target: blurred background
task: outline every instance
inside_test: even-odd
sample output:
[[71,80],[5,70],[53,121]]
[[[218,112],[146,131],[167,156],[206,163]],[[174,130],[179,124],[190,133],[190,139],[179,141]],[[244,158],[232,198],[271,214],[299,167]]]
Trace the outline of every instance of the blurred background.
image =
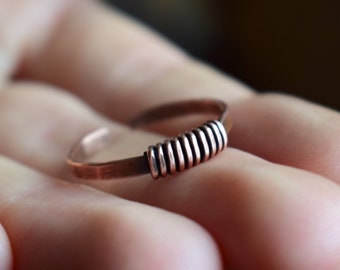
[[335,108],[340,110],[340,0],[259,0],[255,1],[245,0],[161,0],[106,0],[111,4],[142,21],[164,35],[194,56],[236,77],[260,91],[276,91],[285,92]]

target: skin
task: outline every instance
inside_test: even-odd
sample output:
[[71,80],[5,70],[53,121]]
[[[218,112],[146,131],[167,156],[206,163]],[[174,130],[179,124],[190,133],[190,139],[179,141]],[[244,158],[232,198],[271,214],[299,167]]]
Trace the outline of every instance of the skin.
[[[195,60],[133,20],[96,2],[76,0],[0,0],[0,126],[0,269],[231,269],[340,269],[340,195],[339,190],[340,114],[332,110],[294,98],[278,94],[259,95],[245,85]],[[140,149],[163,137],[147,132],[132,132],[124,125],[133,117],[150,106],[187,98],[208,97],[221,99],[229,104],[234,124],[228,149],[215,158],[188,171],[156,182],[147,176],[116,181],[93,181],[81,182],[70,175],[65,164],[65,156],[74,143],[89,130],[105,125],[110,126],[115,133],[123,135],[123,140],[114,144],[113,149],[122,156],[129,154],[129,143],[132,139]],[[167,135],[174,126],[170,124],[160,132]]]

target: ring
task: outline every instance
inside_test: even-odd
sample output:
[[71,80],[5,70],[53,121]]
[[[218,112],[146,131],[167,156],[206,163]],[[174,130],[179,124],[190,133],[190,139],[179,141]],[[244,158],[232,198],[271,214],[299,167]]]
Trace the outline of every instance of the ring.
[[150,173],[153,178],[156,179],[180,172],[202,163],[215,156],[227,147],[228,138],[227,135],[231,127],[231,123],[230,118],[227,112],[227,106],[224,102],[217,100],[204,99],[200,100],[193,100],[171,103],[152,108],[142,113],[130,123],[133,128],[170,118],[192,114],[204,113],[217,115],[216,119],[210,120],[199,126],[180,134],[176,137],[169,138],[162,143],[149,146],[143,155],[135,157],[105,162],[86,162],[90,157],[99,151],[110,143],[110,132],[109,128],[105,127],[97,129],[84,136],[71,150],[67,158],[67,162],[76,177],[84,179],[109,179],[141,175]]

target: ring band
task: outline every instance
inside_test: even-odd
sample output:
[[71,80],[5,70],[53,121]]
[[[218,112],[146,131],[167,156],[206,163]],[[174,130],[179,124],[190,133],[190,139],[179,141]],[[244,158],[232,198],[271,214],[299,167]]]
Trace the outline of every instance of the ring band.
[[218,100],[205,99],[201,100],[193,100],[171,103],[152,108],[141,114],[131,122],[131,126],[135,127],[170,118],[196,113],[206,113],[218,115],[215,120],[210,120],[198,127],[189,130],[181,134],[176,137],[170,138],[161,143],[149,146],[144,155],[130,158],[105,162],[86,162],[88,158],[110,143],[111,133],[107,127],[100,128],[91,132],[83,137],[70,152],[67,158],[67,162],[71,168],[76,177],[84,179],[108,179],[141,175],[149,173],[155,179],[186,170],[207,160],[213,157],[226,148],[228,139],[227,134],[231,127],[231,122],[227,112],[227,105],[223,102]]

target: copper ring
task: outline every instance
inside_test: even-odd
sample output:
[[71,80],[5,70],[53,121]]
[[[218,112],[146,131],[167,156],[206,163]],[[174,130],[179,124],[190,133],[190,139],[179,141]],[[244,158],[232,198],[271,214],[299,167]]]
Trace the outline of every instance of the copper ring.
[[186,170],[213,157],[226,148],[228,139],[227,134],[231,127],[231,123],[227,113],[227,105],[223,102],[218,100],[205,99],[201,100],[194,100],[171,103],[152,108],[142,113],[138,117],[131,121],[132,128],[173,117],[197,113],[206,113],[218,115],[217,118],[206,122],[198,127],[189,130],[173,138],[170,138],[161,143],[149,146],[144,155],[125,159],[105,162],[85,162],[88,158],[110,143],[110,132],[108,128],[104,127],[93,131],[83,137],[70,152],[67,158],[67,162],[72,169],[75,176],[84,179],[108,179],[140,175],[149,173],[155,179]]

